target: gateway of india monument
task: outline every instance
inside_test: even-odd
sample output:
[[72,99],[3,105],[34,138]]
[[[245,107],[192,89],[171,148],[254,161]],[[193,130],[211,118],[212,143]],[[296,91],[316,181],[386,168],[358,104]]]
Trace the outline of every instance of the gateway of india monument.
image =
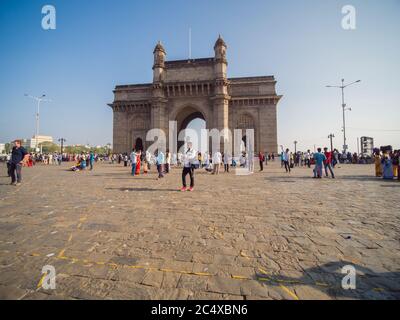
[[113,109],[113,150],[117,153],[129,153],[133,147],[142,150],[151,145],[153,141],[146,141],[146,134],[150,129],[157,128],[164,130],[167,140],[168,149],[169,121],[177,121],[178,132],[184,129],[195,118],[205,119],[207,129],[216,129],[221,130],[225,128],[233,129],[254,129],[254,152],[277,153],[277,104],[282,96],[276,94],[274,76],[264,76],[228,78],[227,73],[226,44],[220,35],[214,46],[215,57],[195,59],[170,61],[166,61],[166,51],[159,41],[154,50],[153,82],[144,84],[118,85],[114,91],[114,102],[108,105]]

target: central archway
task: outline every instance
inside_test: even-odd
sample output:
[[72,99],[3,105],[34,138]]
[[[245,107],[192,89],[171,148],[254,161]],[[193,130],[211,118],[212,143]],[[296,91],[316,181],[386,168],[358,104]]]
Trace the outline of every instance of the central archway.
[[[177,114],[175,119],[177,122],[178,138],[179,134],[182,130],[190,129],[196,132],[200,139],[197,141],[191,141],[195,143],[195,148],[200,151],[202,144],[201,129],[206,129],[207,125],[206,122],[206,118],[204,114],[196,108],[192,106],[188,106],[181,109]],[[178,140],[177,147],[178,153],[184,144],[184,141],[179,141],[179,137]],[[190,133],[188,133],[189,136],[192,140],[193,138]],[[204,152],[205,150],[201,150]]]

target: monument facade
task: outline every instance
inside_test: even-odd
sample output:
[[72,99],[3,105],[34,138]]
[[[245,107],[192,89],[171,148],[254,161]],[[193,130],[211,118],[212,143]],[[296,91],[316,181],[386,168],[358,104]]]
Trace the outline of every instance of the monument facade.
[[146,134],[150,129],[157,128],[164,130],[167,140],[169,135],[169,121],[177,121],[178,132],[186,127],[195,118],[205,119],[207,129],[240,129],[254,129],[254,146],[256,152],[277,153],[277,104],[282,96],[276,94],[275,86],[276,82],[274,76],[264,76],[228,78],[227,73],[226,44],[220,35],[214,46],[215,57],[172,61],[166,61],[166,51],[159,41],[154,50],[153,79],[152,83],[127,85],[119,85],[115,87],[113,103],[109,104],[113,111],[113,150],[117,153],[129,152],[133,147],[144,150],[154,142],[146,141]]

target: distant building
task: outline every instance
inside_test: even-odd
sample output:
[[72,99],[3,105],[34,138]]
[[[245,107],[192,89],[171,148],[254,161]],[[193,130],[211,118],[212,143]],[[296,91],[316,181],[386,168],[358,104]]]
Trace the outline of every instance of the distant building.
[[0,144],[0,154],[5,154],[6,152],[5,148],[5,144],[1,143]]
[[49,136],[37,135],[39,136],[34,136],[30,139],[24,139],[22,143],[23,147],[26,148],[32,148],[34,149],[42,143],[46,142],[50,142],[53,143],[53,137]]

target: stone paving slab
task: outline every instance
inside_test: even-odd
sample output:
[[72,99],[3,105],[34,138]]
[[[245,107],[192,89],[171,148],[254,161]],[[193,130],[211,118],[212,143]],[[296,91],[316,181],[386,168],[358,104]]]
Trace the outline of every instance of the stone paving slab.
[[[129,169],[119,165],[98,164],[92,172],[69,172],[67,163],[60,166],[39,166],[23,169],[24,183],[19,187],[8,186],[4,163],[0,165],[0,299],[238,299],[259,300],[282,299],[400,299],[400,184],[397,180],[388,182],[374,177],[374,167],[369,165],[342,165],[336,169],[337,179],[314,180],[310,169],[297,168],[287,175],[277,162],[269,164],[263,172],[256,172],[249,176],[237,176],[233,173],[214,176],[197,170],[195,192],[178,192],[181,170],[175,169],[162,180],[157,180],[155,171],[134,178],[130,176]],[[356,290],[344,290],[341,286],[341,267],[351,264],[357,269]],[[57,273],[55,290],[45,290],[38,285],[42,277],[41,270],[44,265],[53,265]]]

